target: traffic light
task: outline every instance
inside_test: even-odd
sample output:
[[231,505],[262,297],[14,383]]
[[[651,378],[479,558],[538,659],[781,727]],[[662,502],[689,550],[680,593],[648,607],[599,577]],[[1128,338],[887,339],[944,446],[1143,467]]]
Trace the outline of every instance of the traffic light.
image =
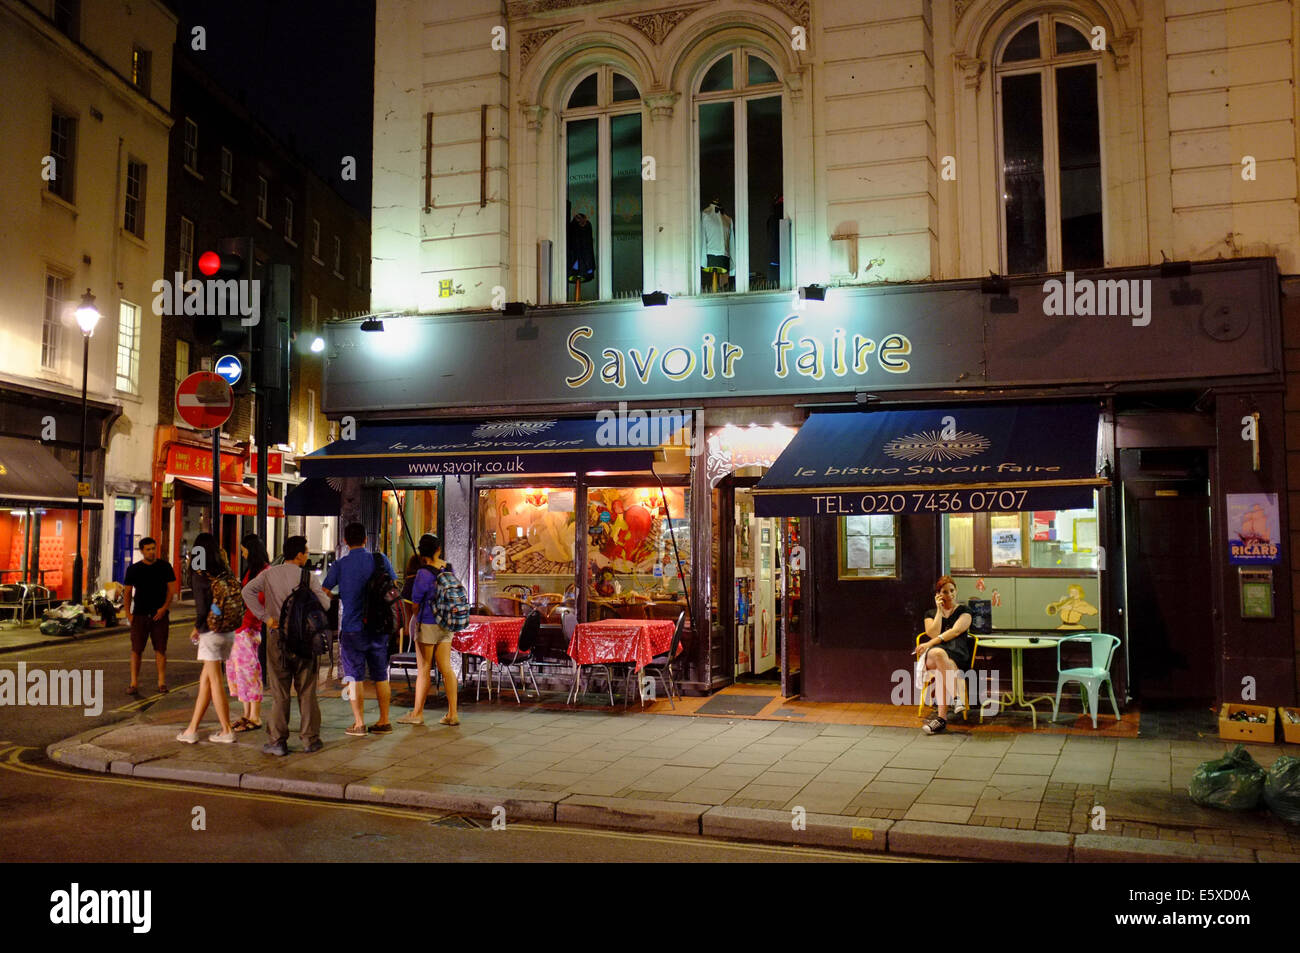
[[199,269],[204,278],[204,313],[195,319],[194,332],[197,341],[220,352],[236,355],[247,370],[234,386],[236,393],[248,393],[252,380],[248,368],[258,326],[262,306],[258,286],[253,283],[254,244],[252,238],[227,238],[218,241],[217,250],[203,253],[199,259]]

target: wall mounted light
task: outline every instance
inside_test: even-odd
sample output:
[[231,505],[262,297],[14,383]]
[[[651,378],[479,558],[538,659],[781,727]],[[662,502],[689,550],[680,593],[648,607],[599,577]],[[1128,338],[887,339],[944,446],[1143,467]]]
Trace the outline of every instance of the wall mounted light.
[[824,301],[827,289],[823,286],[815,284],[811,284],[799,288],[799,299],[806,301]]
[[320,337],[315,337],[312,342],[310,348],[313,353],[320,353],[324,351],[325,345],[324,339]]
[[384,324],[379,318],[372,316],[363,321],[360,326],[360,330],[364,332],[380,332],[384,331]]
[[528,306],[526,302],[505,302],[503,312],[505,316],[523,316],[527,313]]

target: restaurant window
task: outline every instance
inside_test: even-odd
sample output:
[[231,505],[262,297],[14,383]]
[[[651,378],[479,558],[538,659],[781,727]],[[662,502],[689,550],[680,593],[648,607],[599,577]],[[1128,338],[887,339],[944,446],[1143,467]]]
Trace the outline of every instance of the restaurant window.
[[[410,487],[382,490],[379,548],[387,556],[400,577],[404,578],[412,567],[411,560],[414,554],[403,528],[403,518],[413,540],[418,541],[425,532],[441,536],[440,528],[438,491],[436,487]],[[314,427],[315,407],[315,392],[309,390],[308,427]]]
[[575,511],[575,491],[573,487],[535,486],[480,489],[478,505],[477,575],[476,601],[494,615],[526,615],[529,600],[576,606],[575,551],[578,528]]
[[643,292],[642,116],[639,91],[631,79],[606,65],[582,79],[573,89],[562,112],[565,162],[564,275],[568,301],[636,297]]
[[70,203],[74,201],[76,131],[77,120],[73,117],[55,110],[51,115],[50,156],[53,160],[52,175],[48,182],[48,191]]
[[775,68],[757,54],[743,49],[730,51],[706,68],[695,97],[698,144],[699,219],[697,225],[697,253],[701,288],[703,292],[772,289],[780,286],[780,223],[784,216],[782,91]]
[[895,516],[875,514],[839,518],[838,523],[838,578],[842,580],[869,579],[898,579],[899,526]]
[[1103,267],[1104,259],[1099,104],[1099,52],[1091,49],[1085,24],[1065,15],[1044,14],[1013,28],[998,58],[997,81],[1001,160],[1001,183],[1006,271],[1014,275]]
[[1095,504],[1090,508],[1015,512],[945,515],[943,527],[948,572],[1003,575],[1035,575],[1092,573],[1097,570],[1099,547],[1097,510]]
[[686,487],[656,485],[632,487],[593,487],[588,490],[586,530],[588,537],[587,605],[589,622],[605,618],[674,618],[686,608],[686,589],[682,578],[690,579],[691,539],[688,519],[689,491]]
[[123,225],[124,229],[139,238],[143,238],[145,233],[145,205],[147,168],[144,163],[134,160],[128,160]]

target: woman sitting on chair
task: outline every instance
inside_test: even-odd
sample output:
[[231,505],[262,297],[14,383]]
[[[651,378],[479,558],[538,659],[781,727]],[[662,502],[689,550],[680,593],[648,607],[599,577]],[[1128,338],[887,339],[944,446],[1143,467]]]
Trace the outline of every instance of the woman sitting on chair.
[[[956,602],[954,580],[946,574],[935,583],[935,613],[925,621],[925,634],[928,638],[917,645],[913,653],[924,660],[924,669],[932,673],[937,709],[937,713],[927,720],[922,729],[926,734],[936,734],[945,730],[947,722],[948,692],[954,690],[960,673],[968,669],[972,663],[973,642],[969,634],[972,619],[967,607]],[[953,714],[960,714],[962,702],[958,701]]]

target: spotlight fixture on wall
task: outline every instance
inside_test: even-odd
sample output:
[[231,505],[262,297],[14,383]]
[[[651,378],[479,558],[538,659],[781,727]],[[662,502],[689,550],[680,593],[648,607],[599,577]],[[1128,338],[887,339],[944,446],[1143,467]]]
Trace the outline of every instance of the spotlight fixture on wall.
[[324,339],[318,336],[314,338],[310,346],[311,351],[314,353],[320,353],[324,351],[325,345]]
[[1008,295],[1010,288],[1007,278],[990,272],[990,276],[981,280],[981,293],[987,295]]
[[809,301],[825,301],[826,287],[816,284],[811,284],[799,288],[799,296],[800,300]]
[[359,329],[364,332],[381,332],[385,329],[383,323],[378,317],[372,316],[362,322]]
[[669,299],[669,294],[659,291],[647,293],[642,295],[643,306],[647,307],[656,306],[667,306]]
[[990,296],[989,309],[991,313],[1019,313],[1019,303],[1018,299],[1010,295],[1010,285],[1008,280],[1004,277],[991,272],[990,276],[981,280],[981,293]]
[[528,306],[526,302],[505,302],[503,312],[505,316],[525,316]]

